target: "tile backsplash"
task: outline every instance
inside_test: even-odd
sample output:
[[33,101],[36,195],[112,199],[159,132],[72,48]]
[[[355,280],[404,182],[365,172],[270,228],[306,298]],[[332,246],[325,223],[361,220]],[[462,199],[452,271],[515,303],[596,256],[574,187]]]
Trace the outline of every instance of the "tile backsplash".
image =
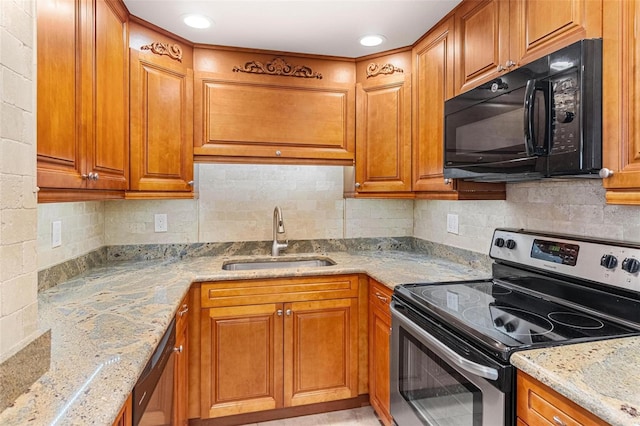
[[[294,166],[201,164],[196,167],[199,196],[197,200],[136,200],[38,205],[38,268],[42,269],[88,252],[103,245],[249,241],[266,241],[272,238],[273,209],[278,204],[283,210],[287,238],[291,240],[373,237],[398,237],[409,236],[486,254],[493,229],[497,227],[514,227],[640,242],[640,207],[605,205],[605,192],[599,179],[578,179],[507,184],[507,201],[453,201],[382,199],[343,199],[343,168],[332,166]],[[63,247],[51,249],[51,221],[57,217],[63,220]],[[167,214],[168,232],[155,233],[154,228],[154,214]],[[458,214],[459,231],[457,235],[446,232],[446,222],[448,213]]]

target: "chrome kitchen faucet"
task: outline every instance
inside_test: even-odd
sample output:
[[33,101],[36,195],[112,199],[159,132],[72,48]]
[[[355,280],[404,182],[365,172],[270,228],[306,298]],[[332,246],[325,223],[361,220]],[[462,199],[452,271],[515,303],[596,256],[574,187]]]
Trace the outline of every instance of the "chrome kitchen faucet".
[[278,240],[278,234],[284,234],[285,232],[282,210],[277,205],[274,210],[273,217],[273,235],[272,252],[272,256],[279,256],[279,250],[288,248],[288,240],[281,244]]

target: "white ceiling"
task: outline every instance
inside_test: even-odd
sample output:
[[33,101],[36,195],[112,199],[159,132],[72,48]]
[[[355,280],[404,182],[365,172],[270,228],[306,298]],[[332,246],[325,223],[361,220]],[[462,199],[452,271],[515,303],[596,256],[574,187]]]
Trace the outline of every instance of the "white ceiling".
[[[208,44],[348,57],[358,57],[410,45],[414,42],[458,4],[462,0],[385,0],[373,1],[361,0],[339,1],[305,0],[230,0],[225,1],[203,0],[123,0],[132,14],[193,42]],[[200,30],[189,28],[182,21],[182,15],[201,13],[214,21],[214,25],[208,29]],[[383,34],[387,41],[378,47],[363,47],[358,42],[360,37],[368,34]]]

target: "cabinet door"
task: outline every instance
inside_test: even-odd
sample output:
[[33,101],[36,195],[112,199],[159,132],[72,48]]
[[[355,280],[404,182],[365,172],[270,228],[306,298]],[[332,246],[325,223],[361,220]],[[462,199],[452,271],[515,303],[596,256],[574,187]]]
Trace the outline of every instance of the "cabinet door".
[[282,406],[282,304],[265,304],[257,305],[202,309],[201,325],[201,418],[210,418],[278,408]]
[[613,175],[603,180],[603,184],[607,190],[606,197],[608,203],[619,204],[640,204],[640,83],[640,43],[635,35],[636,29],[640,24],[640,1],[636,0],[619,1],[613,0],[604,0],[603,73],[603,166],[613,171]]
[[358,303],[357,298],[347,299],[285,303],[284,362],[284,406],[289,407],[356,397],[358,393]]
[[127,29],[128,13],[121,3],[115,0],[95,0],[95,27],[94,31],[95,47],[94,51],[95,75],[92,82],[94,97],[93,108],[83,108],[88,129],[94,131],[88,137],[87,170],[92,173],[99,178],[88,181],[88,188],[97,189],[111,189],[122,190],[127,189],[128,166],[129,126],[129,111],[128,36]]
[[356,84],[356,180],[357,184],[356,190],[358,194],[374,193],[411,192],[411,88],[410,73],[386,77],[379,77],[377,81]]
[[443,176],[444,146],[444,104],[445,100],[452,97],[454,92],[454,74],[453,19],[449,18],[431,31],[429,35],[413,48],[413,76],[414,80],[413,89],[414,104],[413,129],[413,191],[453,191],[452,183],[445,183]]
[[37,166],[37,185],[43,187],[82,188],[86,183],[81,177],[84,172],[84,154],[81,136],[80,110],[75,107],[81,93],[79,76],[75,71],[81,68],[81,37],[83,30],[79,18],[81,14],[81,0],[64,0],[54,1],[37,0]]
[[131,164],[130,189],[137,191],[166,191],[191,192],[193,176],[193,71],[178,64],[170,64],[171,59],[155,58],[151,54],[145,54],[131,49]]
[[369,388],[370,402],[383,423],[387,426],[393,424],[390,412],[390,352],[391,318],[389,310],[389,305],[391,298],[391,291],[382,285],[371,280],[369,300]]
[[508,67],[509,55],[509,2],[504,0],[486,0],[482,1],[467,1],[462,3],[455,12],[456,28],[456,94],[464,92],[496,76]]
[[510,0],[510,57],[520,65],[525,64],[579,40],[586,38],[602,37],[602,0],[559,0],[551,1],[529,0]]
[[194,153],[197,159],[216,162],[288,164],[321,164],[352,165],[354,156],[355,124],[355,84],[353,61],[305,57],[285,57],[266,54],[195,47],[194,52],[195,83],[194,88],[194,126],[196,134],[194,141]]
[[453,39],[454,19],[450,18],[431,30],[424,39],[413,48],[413,139],[412,144],[413,180],[413,188],[416,198],[435,199],[505,199],[505,184],[468,182],[457,180],[445,180],[443,175],[444,155],[444,102],[454,95],[454,52]]
[[173,412],[174,416],[172,424],[178,426],[188,426],[188,396],[189,383],[188,378],[189,370],[189,339],[188,328],[189,316],[192,315],[189,311],[188,295],[183,301],[179,310],[176,316],[176,341],[175,346],[176,350],[174,374],[174,408]]

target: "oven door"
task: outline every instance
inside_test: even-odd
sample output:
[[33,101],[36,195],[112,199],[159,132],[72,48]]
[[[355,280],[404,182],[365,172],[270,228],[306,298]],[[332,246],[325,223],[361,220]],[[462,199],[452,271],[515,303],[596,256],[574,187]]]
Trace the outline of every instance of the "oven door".
[[419,319],[419,314],[394,300],[391,307],[392,319],[391,363],[391,415],[399,426],[427,425],[432,426],[487,426],[512,425],[514,420],[512,395],[513,381],[513,366],[501,364],[476,350],[460,339],[436,326],[432,327],[427,319]]

